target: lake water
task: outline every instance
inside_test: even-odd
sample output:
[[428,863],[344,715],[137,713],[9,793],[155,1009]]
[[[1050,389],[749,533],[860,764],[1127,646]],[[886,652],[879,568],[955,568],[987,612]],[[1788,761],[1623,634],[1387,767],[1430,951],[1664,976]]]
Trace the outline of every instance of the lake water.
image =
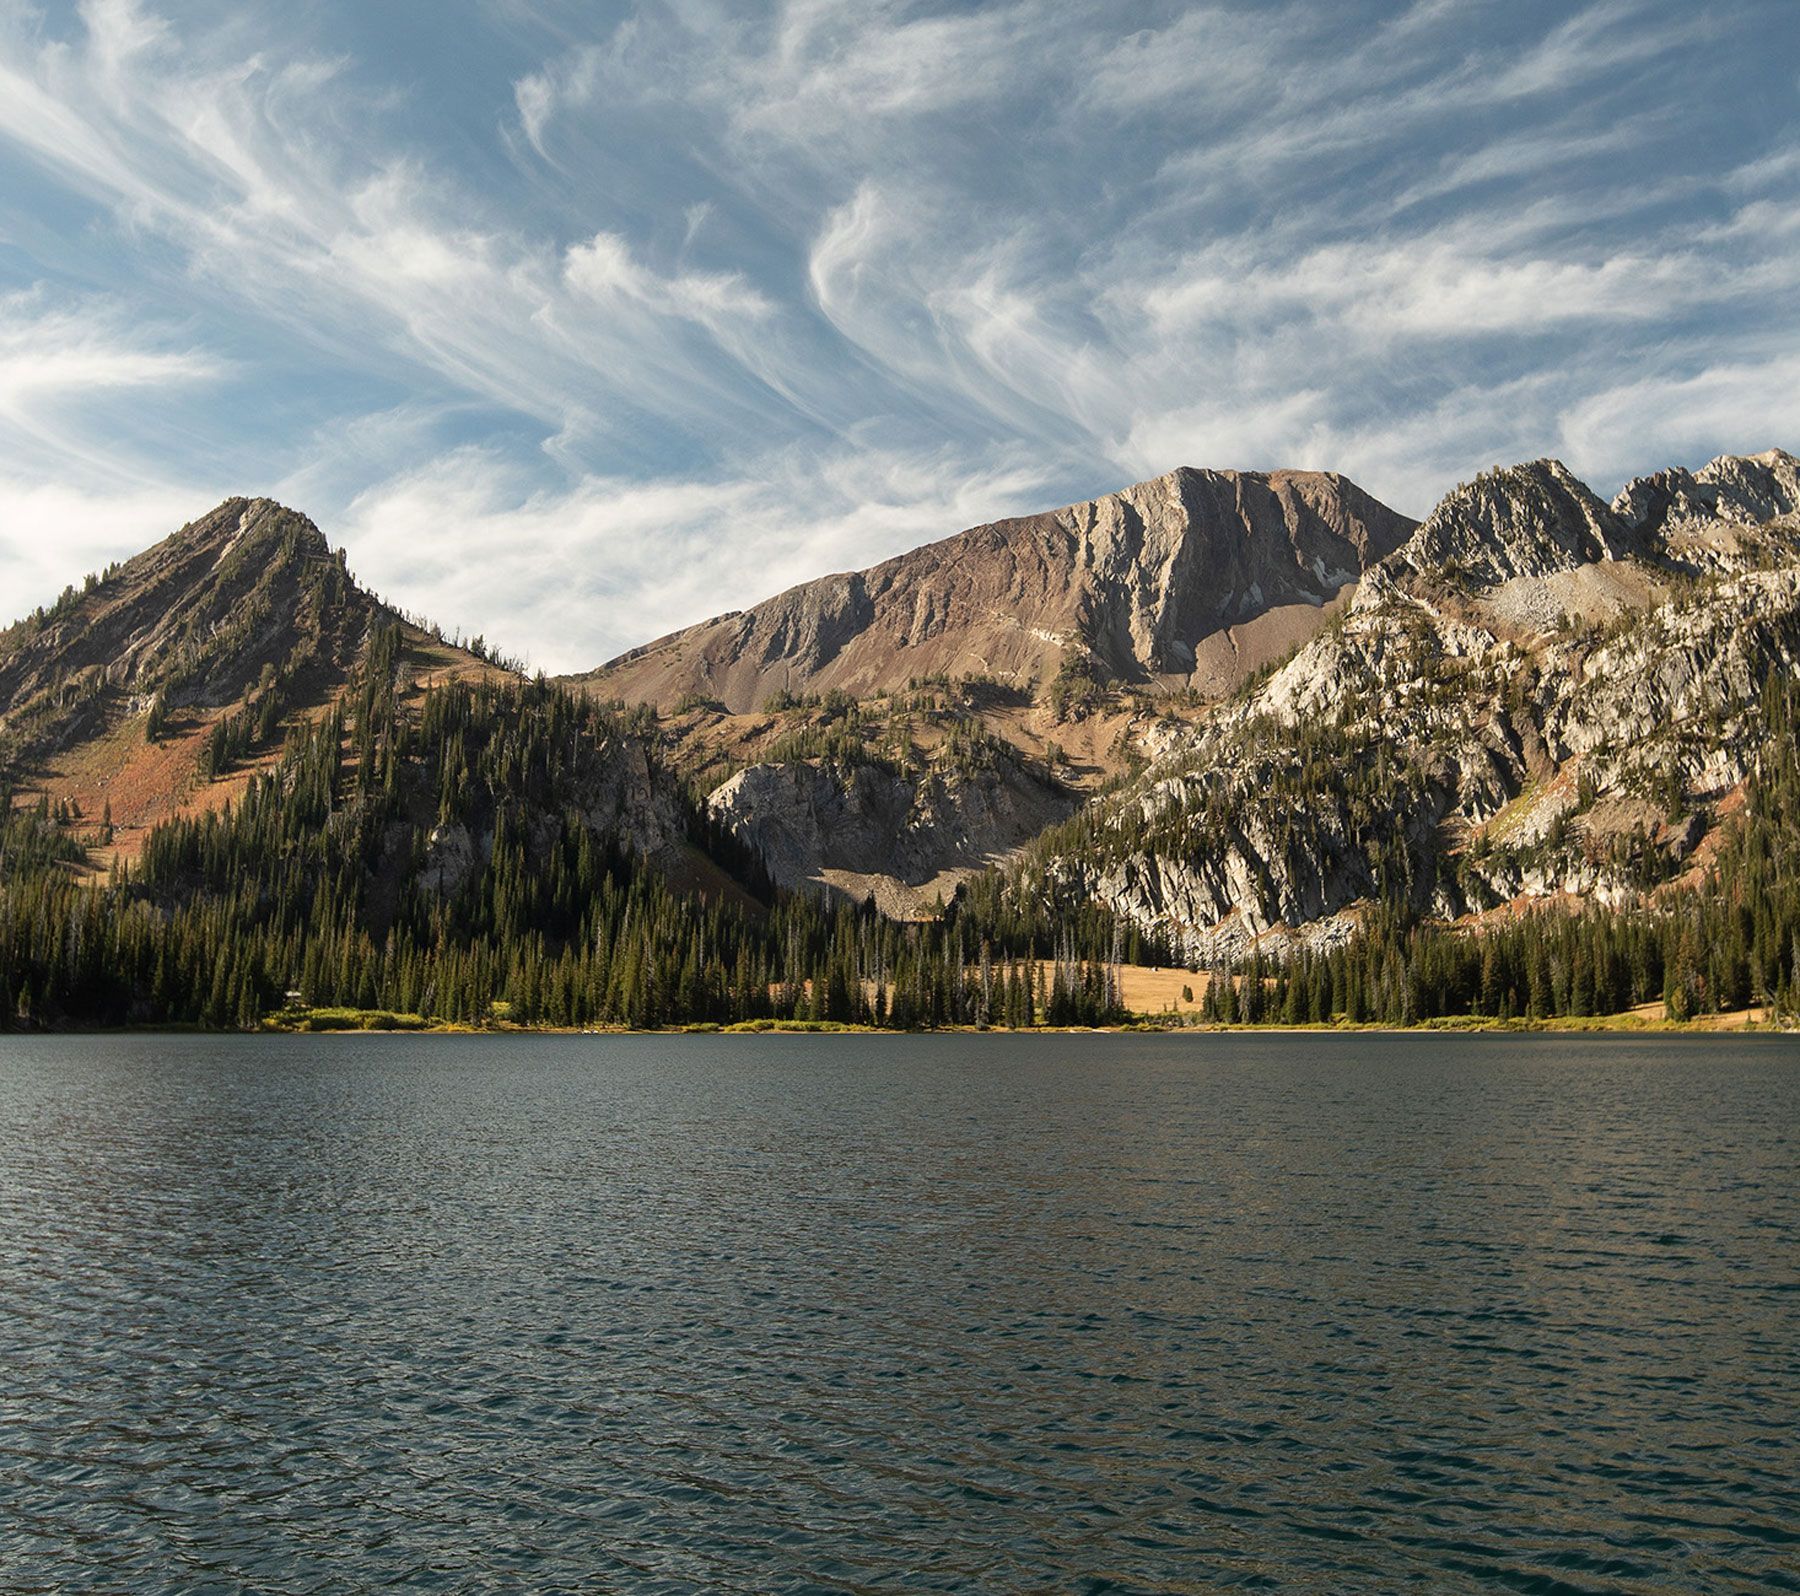
[[1800,1046],[1781,1039],[1218,1037],[0,1038],[0,1586],[6,1590],[357,1591],[388,1583],[443,1590],[724,1591],[1715,1591],[1800,1589]]

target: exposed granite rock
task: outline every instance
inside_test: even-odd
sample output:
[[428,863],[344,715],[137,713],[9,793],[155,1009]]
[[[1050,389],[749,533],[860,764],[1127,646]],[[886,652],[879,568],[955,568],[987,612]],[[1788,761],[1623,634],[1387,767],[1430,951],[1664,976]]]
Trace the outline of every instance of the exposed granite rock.
[[102,582],[50,609],[43,624],[25,620],[0,633],[0,705],[15,710],[52,686],[81,676],[143,696],[160,691],[170,705],[223,703],[240,695],[265,665],[282,666],[296,655],[338,665],[355,657],[380,606],[352,584],[313,522],[267,499],[233,499],[121,566]]
[[1782,450],[1771,450],[1755,456],[1720,456],[1695,473],[1676,466],[1632,481],[1616,496],[1611,507],[1616,516],[1634,525],[1643,537],[1660,533],[1669,524],[1717,520],[1752,526],[1780,517],[1800,514],[1800,460]]
[[[1454,493],[1403,551],[1363,581],[1351,610],[1280,669],[1167,748],[1138,781],[1098,807],[1081,851],[1050,851],[1021,876],[1023,888],[1090,894],[1137,924],[1165,935],[1195,962],[1343,936],[1347,920],[1380,902],[1448,921],[1522,899],[1562,896],[1621,904],[1695,854],[1718,806],[1752,772],[1762,736],[1758,703],[1766,677],[1800,671],[1800,553],[1773,567],[1721,572],[1678,588],[1643,586],[1644,599],[1520,641],[1483,600],[1446,581],[1426,549],[1502,586],[1585,559],[1595,568],[1657,561],[1659,541],[1599,502],[1552,463],[1540,463]],[[1759,457],[1768,477],[1716,462],[1707,481],[1732,486],[1738,514],[1783,505],[1783,458]],[[1645,515],[1643,493],[1626,501],[1634,517]]]
[[[557,771],[556,807],[546,803],[525,816],[529,859],[545,860],[561,840],[565,816],[575,816],[595,838],[668,868],[679,864],[688,845],[683,803],[674,784],[653,762],[644,743],[629,735],[609,735],[578,751],[575,757]],[[488,823],[473,831],[458,821],[432,828],[418,880],[424,891],[452,899],[492,860],[496,833]]]
[[646,858],[671,863],[684,846],[685,830],[683,805],[667,774],[653,763],[649,750],[633,736],[617,736],[600,740],[590,758],[578,764],[574,804],[586,825],[597,834],[613,838]]
[[1634,530],[1558,461],[1545,459],[1492,471],[1451,492],[1388,563],[1421,577],[1491,586],[1515,577],[1539,577],[1602,560],[1626,558],[1642,549]]
[[1721,456],[1694,473],[1678,467],[1632,481],[1613,501],[1614,512],[1636,524],[1640,536],[1652,545],[1656,557],[1671,567],[1697,573],[1734,573],[1792,558],[1800,547],[1800,461],[1783,451],[1773,450],[1754,456]]
[[858,899],[871,893],[890,914],[928,912],[939,893],[949,897],[959,879],[991,864],[1069,814],[1073,806],[1068,796],[1006,757],[990,757],[973,768],[900,771],[886,765],[799,761],[751,766],[727,779],[707,800],[713,816],[759,853],[774,881],[793,890],[829,890]]
[[[865,894],[908,913],[1068,812],[1072,799],[1022,772],[1021,750],[1041,758],[1063,739],[1059,673],[1073,672],[1076,719],[1092,711],[1094,684],[1116,682],[1221,694],[1319,631],[1365,571],[1398,546],[1415,526],[1339,476],[1307,472],[1244,473],[1182,469],[1099,499],[1057,511],[983,525],[861,572],[829,576],[635,650],[581,681],[601,694],[662,705],[707,700],[742,715],[773,698],[843,692],[864,700],[933,677],[988,677],[1013,696],[986,728],[1012,740],[1010,775],[978,781],[924,772],[893,779],[823,766],[742,775],[714,799],[715,810],[764,853],[777,880]],[[1124,765],[1125,753],[1109,742],[1099,760]]]
[[451,898],[462,890],[474,873],[482,857],[468,829],[459,822],[433,828],[429,836],[425,863],[419,878],[421,887],[426,891]]

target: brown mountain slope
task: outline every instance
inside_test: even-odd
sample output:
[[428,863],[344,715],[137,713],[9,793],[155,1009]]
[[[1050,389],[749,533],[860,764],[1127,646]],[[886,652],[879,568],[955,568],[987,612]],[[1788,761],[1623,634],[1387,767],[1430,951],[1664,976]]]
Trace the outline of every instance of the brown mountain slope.
[[[312,521],[267,499],[232,499],[147,550],[0,633],[0,790],[17,802],[65,806],[97,836],[110,815],[111,840],[94,855],[101,864],[134,852],[146,829],[173,814],[216,807],[241,791],[250,771],[274,760],[286,723],[325,712],[340,696],[378,620],[398,618],[357,586]],[[402,665],[412,683],[490,672],[495,668],[417,628],[406,626]]]
[[714,699],[742,714],[780,692],[798,696],[837,689],[862,698],[930,677],[986,676],[1023,689],[1043,688],[1070,660],[1104,679],[1222,692],[1313,633],[1329,605],[1370,565],[1399,547],[1415,525],[1336,474],[1299,472],[1247,473],[1182,469],[1092,502],[975,528],[859,572],[829,576],[631,651],[581,680],[610,695],[667,706],[692,696]]

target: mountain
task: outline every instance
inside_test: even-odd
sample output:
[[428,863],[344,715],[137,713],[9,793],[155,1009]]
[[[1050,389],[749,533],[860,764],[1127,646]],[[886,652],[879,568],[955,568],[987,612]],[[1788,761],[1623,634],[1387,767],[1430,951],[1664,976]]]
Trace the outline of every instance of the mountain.
[[1776,452],[1638,480],[1607,507],[1554,460],[1494,472],[1450,493],[1408,542],[1369,573],[1346,612],[1278,669],[1196,725],[1166,727],[1159,757],[1133,782],[1095,806],[1068,835],[1046,838],[1034,867],[1041,889],[1096,900],[1201,962],[1343,941],[1382,908],[1412,919],[1478,925],[1540,902],[1628,904],[1649,900],[1704,861],[1742,802],[1768,737],[1766,693],[1793,681],[1800,662],[1800,479],[1793,457]]
[[[916,636],[947,668],[852,694],[829,673],[879,653],[873,620],[762,702],[613,703],[595,683],[533,681],[406,619],[359,586],[310,521],[267,500],[235,500],[0,634],[0,1025],[129,1019],[251,1024],[293,991],[310,1004],[574,1024],[804,1017],[906,1025],[1118,1018],[1120,958],[1195,966],[1208,1013],[1291,1018],[1580,1014],[1661,1000],[1672,1015],[1800,1001],[1800,462],[1774,450],[1641,477],[1607,504],[1553,459],[1491,471],[1455,489],[1415,527],[1330,476],[1177,473],[1095,504],[977,530],[856,578],[863,594],[937,596]],[[999,672],[953,672],[960,638],[1015,635],[968,596],[1026,569],[1039,583],[1023,615],[1068,619]],[[1293,644],[1254,673],[1206,677],[1194,663],[1280,622]],[[782,662],[810,657],[775,621],[808,611],[802,588],[739,619]],[[751,655],[718,654],[745,694],[765,684]]]
[[1670,537],[1686,530],[1704,530],[1710,526],[1752,528],[1791,513],[1800,497],[1800,462],[1782,450],[1770,450],[1755,456],[1722,456],[1696,472],[1674,467],[1635,480],[1622,489],[1611,507],[1615,514],[1641,527],[1646,533]]
[[[678,998],[659,973],[670,944],[760,922],[765,881],[659,758],[651,720],[611,712],[444,639],[362,590],[310,520],[268,500],[229,502],[0,634],[0,1028],[63,1019],[251,1024],[293,991],[332,1005],[394,1001],[476,1021],[493,1017],[496,985],[530,983],[513,1001],[519,1013],[652,1019]],[[571,940],[584,950],[578,991],[566,953]]]
[[43,801],[106,838],[89,853],[96,868],[134,859],[151,829],[174,816],[209,812],[241,796],[252,774],[272,767],[290,733],[342,705],[379,629],[391,626],[399,692],[411,702],[448,681],[506,680],[507,670],[403,618],[356,584],[345,561],[307,517],[267,499],[233,498],[134,557],[67,589],[59,600],[0,633],[0,789]]
[[168,708],[219,708],[255,684],[263,667],[339,675],[379,607],[348,580],[342,562],[312,522],[267,500],[233,499],[128,562],[66,590],[59,602],[0,633],[0,696],[11,738],[49,749],[81,735],[113,691],[144,700],[159,693]]
[[[1196,703],[1219,696],[1320,629],[1369,567],[1400,546],[1415,525],[1336,474],[1280,471],[1268,474],[1182,469],[1087,503],[977,527],[861,571],[827,577],[634,650],[574,683],[602,697],[656,705],[670,717],[670,760],[720,784],[709,799],[712,816],[761,857],[779,884],[874,896],[892,913],[922,915],[972,876],[1016,849],[1138,759],[1145,704],[1175,692]],[[775,757],[810,739],[833,749],[798,772]]]
[[1392,565],[1427,580],[1495,586],[1511,579],[1541,577],[1639,553],[1635,526],[1621,518],[1557,460],[1540,460],[1509,468],[1498,468],[1451,492],[1397,551]]
[[979,676],[1023,689],[1046,688],[1070,660],[1123,683],[1188,686],[1211,694],[1233,685],[1317,627],[1320,611],[1402,541],[1414,525],[1338,475],[1304,472],[1246,473],[1181,469],[1102,498],[1051,512],[981,525],[860,572],[821,577],[757,605],[680,631],[622,655],[585,679],[601,693],[666,707],[692,697],[716,699],[734,712],[749,712],[777,694],[799,697],[837,689],[864,698],[923,678]]

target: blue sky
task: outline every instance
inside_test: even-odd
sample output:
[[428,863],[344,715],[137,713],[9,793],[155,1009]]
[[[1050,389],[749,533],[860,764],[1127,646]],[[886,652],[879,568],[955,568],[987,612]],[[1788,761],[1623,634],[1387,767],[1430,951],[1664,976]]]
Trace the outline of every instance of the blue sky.
[[1604,491],[1654,466],[1800,442],[1800,5],[1794,0],[1452,0],[1186,4],[1177,0],[576,4],[574,0],[102,0],[45,6],[0,0],[0,611],[11,617],[235,493],[270,493],[310,513],[384,596],[559,669],[582,668],[667,629],[990,518],[1075,500],[1181,465],[1337,468],[1411,514],[1487,464],[1555,453]]

